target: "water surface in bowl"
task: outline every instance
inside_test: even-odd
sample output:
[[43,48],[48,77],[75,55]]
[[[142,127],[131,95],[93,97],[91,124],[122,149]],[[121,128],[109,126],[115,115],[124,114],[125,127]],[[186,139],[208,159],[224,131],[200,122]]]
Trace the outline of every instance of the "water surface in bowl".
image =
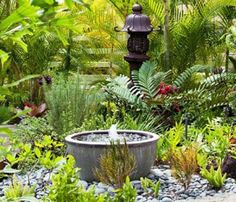
[[[90,134],[84,134],[76,136],[72,139],[80,140],[78,141],[95,142],[110,142],[114,140],[107,134],[109,133],[92,133]],[[150,137],[146,135],[134,133],[118,133],[119,139],[121,142],[125,142],[123,141],[126,140],[126,142],[140,141],[149,139]]]

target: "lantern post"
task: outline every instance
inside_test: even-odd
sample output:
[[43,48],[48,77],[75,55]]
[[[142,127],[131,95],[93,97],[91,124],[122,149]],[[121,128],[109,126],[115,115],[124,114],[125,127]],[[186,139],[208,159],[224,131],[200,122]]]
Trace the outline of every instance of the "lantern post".
[[118,30],[116,26],[114,29],[118,32],[127,32],[129,35],[128,41],[127,43],[128,55],[124,56],[124,59],[129,63],[130,69],[130,77],[132,80],[132,71],[134,70],[138,70],[145,61],[149,60],[149,56],[146,55],[147,50],[148,52],[149,46],[149,41],[147,37],[153,30],[153,26],[151,24],[149,17],[143,14],[142,13],[142,6],[137,3],[133,5],[132,9],[133,13],[127,16],[126,21],[124,27],[120,30]]

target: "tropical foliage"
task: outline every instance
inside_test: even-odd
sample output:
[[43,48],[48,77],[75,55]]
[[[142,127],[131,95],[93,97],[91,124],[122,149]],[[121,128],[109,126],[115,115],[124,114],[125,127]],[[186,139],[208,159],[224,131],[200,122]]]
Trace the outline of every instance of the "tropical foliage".
[[[128,53],[126,45],[129,34],[122,32],[115,32],[114,27],[122,28],[136,0],[0,0],[0,123],[5,125],[0,126],[0,179],[12,179],[10,185],[4,191],[4,196],[0,200],[6,201],[37,200],[34,196],[39,189],[31,180],[31,175],[37,170],[42,170],[43,186],[49,193],[38,200],[53,201],[99,201],[109,202],[136,201],[141,189],[145,198],[156,198],[163,193],[162,180],[144,178],[140,179],[140,190],[136,190],[137,183],[131,181],[138,160],[129,151],[129,142],[123,144],[115,142],[100,156],[100,166],[94,171],[99,181],[119,189],[99,195],[96,187],[88,185],[79,179],[79,168],[74,168],[77,159],[67,155],[65,136],[82,131],[105,130],[115,123],[119,129],[148,131],[160,135],[155,153],[151,158],[156,157],[155,165],[166,164],[172,171],[172,176],[187,190],[191,184],[194,175],[207,180],[212,188],[220,190],[229,177],[235,178],[235,150],[236,136],[235,129],[236,101],[236,1],[228,0],[144,0],[137,1],[143,6],[143,13],[149,16],[154,29],[148,36],[150,60],[145,62],[138,68],[130,72],[129,65],[123,58]],[[22,178],[17,179],[13,174],[17,176],[25,175],[27,182],[22,182]],[[14,124],[11,131],[5,124]]]

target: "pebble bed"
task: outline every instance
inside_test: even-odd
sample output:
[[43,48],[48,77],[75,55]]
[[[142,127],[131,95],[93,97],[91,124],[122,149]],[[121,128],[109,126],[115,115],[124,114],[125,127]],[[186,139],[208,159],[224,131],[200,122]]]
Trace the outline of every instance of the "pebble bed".
[[[108,142],[108,143],[113,140],[108,134],[96,134],[90,133],[92,134],[87,134],[78,136],[74,139],[81,141],[92,142]],[[119,133],[118,136],[120,141],[124,141],[125,140],[127,142],[140,141],[145,140],[150,138],[149,136],[143,135],[132,133]]]
[[[138,202],[155,202],[159,201],[164,202],[170,202],[179,200],[198,199],[203,198],[209,196],[215,196],[219,195],[223,193],[236,193],[236,184],[235,180],[231,178],[227,178],[225,184],[221,189],[217,191],[211,188],[207,180],[203,179],[198,175],[193,175],[191,183],[188,189],[186,191],[171,175],[171,171],[168,165],[162,165],[152,169],[148,177],[155,182],[159,179],[161,183],[161,187],[158,198],[154,198],[144,191],[141,186],[141,182],[138,180],[132,181],[138,193],[136,200]],[[42,168],[31,174],[30,181],[31,184],[37,184],[35,194],[37,198],[41,198],[49,192],[46,189],[46,185],[50,184],[50,178],[51,174],[47,171]],[[78,186],[83,185],[86,189],[91,186],[95,185],[95,193],[98,194],[109,192],[112,196],[114,193],[114,187],[104,184],[100,182],[87,183],[86,181],[81,180]],[[9,177],[0,182],[0,197],[4,196],[4,189],[11,184]],[[26,175],[18,175],[18,179],[26,185],[28,179]]]

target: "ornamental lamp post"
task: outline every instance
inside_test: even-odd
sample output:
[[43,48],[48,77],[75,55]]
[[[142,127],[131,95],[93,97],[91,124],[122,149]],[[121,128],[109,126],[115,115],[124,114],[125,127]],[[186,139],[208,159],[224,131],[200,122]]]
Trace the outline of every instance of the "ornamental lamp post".
[[142,6],[137,3],[133,5],[132,9],[133,13],[127,16],[126,21],[124,27],[120,30],[116,29],[118,28],[117,26],[113,29],[118,32],[126,32],[130,35],[129,36],[127,44],[127,48],[129,52],[128,55],[124,56],[124,59],[129,63],[130,69],[130,77],[132,80],[132,71],[135,70],[139,70],[143,62],[148,60],[150,58],[146,54],[149,48],[149,41],[147,37],[153,30],[153,26],[151,24],[149,17],[143,14],[142,13]]

